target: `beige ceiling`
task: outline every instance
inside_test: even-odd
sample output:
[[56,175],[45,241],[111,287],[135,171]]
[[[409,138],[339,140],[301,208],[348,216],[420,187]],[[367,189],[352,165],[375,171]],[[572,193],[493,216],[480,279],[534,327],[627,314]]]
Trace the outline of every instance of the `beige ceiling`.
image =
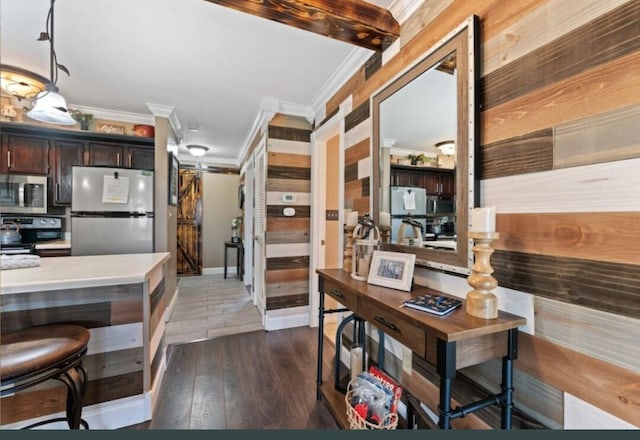
[[[261,111],[285,109],[313,119],[338,76],[348,70],[347,60],[367,56],[373,52],[346,43],[239,12],[200,0],[57,0],[55,6],[55,47],[59,61],[71,71],[70,78],[61,73],[58,85],[69,106],[112,112],[133,120],[151,120],[150,103],[173,108],[182,141],[178,157],[184,161],[193,159],[183,146],[194,142],[210,147],[210,152],[200,161],[204,163],[236,164]],[[35,41],[44,28],[50,0],[0,0],[0,59],[2,63],[25,68],[48,77],[48,43]],[[378,6],[390,8],[395,0],[369,0]]]

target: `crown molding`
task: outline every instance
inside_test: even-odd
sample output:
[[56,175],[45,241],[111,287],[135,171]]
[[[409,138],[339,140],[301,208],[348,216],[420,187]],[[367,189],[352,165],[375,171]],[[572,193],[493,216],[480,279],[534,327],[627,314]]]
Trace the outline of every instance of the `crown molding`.
[[418,8],[425,0],[394,0],[394,2],[390,5],[388,9],[399,24],[401,24],[407,20]]
[[144,124],[153,125],[153,115],[119,111],[101,108],[77,105],[69,103],[68,107],[70,108],[79,110],[84,113],[92,114],[95,118],[111,120],[139,124]]
[[255,118],[250,131],[249,131],[239,155],[237,158],[237,162],[240,162],[245,156],[254,138],[267,123],[275,116],[275,112],[262,109],[258,111],[258,112]]
[[162,104],[145,103],[155,118],[156,117],[161,117],[169,119],[169,124],[175,135],[178,143],[182,142],[183,134],[183,130],[174,108],[173,106],[161,105]]
[[321,109],[332,96],[359,70],[374,52],[365,48],[355,47],[327,81],[313,100],[311,106],[313,112],[314,118],[319,115]]

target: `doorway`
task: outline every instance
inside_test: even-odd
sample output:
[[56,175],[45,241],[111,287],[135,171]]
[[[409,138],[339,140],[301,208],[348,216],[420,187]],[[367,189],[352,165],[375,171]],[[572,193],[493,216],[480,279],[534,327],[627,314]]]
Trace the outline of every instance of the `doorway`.
[[202,275],[202,207],[201,178],[200,171],[187,169],[179,169],[179,185],[177,215],[177,274],[181,276]]

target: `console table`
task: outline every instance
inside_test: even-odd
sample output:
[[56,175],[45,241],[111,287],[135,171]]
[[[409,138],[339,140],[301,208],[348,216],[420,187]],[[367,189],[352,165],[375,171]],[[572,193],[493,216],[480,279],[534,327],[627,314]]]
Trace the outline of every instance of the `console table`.
[[[439,428],[451,429],[451,421],[491,405],[501,405],[501,428],[511,430],[513,405],[513,364],[517,356],[517,343],[518,327],[526,324],[526,318],[500,311],[497,319],[482,319],[466,314],[464,306],[443,317],[403,307],[401,303],[411,297],[428,293],[435,294],[442,293],[425,287],[414,287],[411,292],[407,292],[368,284],[354,279],[342,269],[317,269],[319,277],[319,310],[317,382],[317,400],[324,396],[334,415],[339,416],[336,407],[340,400],[330,396],[329,388],[323,381],[322,367],[324,315],[348,310],[369,322],[412,350],[418,356],[435,366],[440,377],[439,412]],[[497,357],[502,357],[502,380],[500,393],[489,395],[484,399],[453,409],[451,405],[451,385],[458,369],[481,363]],[[325,293],[345,307],[340,309],[325,309]]]

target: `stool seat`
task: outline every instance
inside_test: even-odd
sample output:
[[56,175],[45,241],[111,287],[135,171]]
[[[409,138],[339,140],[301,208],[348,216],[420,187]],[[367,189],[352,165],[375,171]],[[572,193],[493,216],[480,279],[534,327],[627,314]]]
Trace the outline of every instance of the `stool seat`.
[[0,352],[0,375],[2,382],[36,373],[66,361],[83,351],[88,343],[90,334],[85,328],[73,325],[58,324],[34,327],[11,333],[1,335]]
[[86,391],[87,375],[82,363],[90,337],[89,331],[85,328],[77,325],[63,324],[51,324],[27,328],[7,334],[2,334],[0,338],[0,397],[8,396],[51,379],[60,381],[67,387],[66,416],[40,421],[22,428],[26,429],[60,421],[66,421],[71,429],[78,429],[81,425],[88,430],[88,423],[81,418],[83,397]]

